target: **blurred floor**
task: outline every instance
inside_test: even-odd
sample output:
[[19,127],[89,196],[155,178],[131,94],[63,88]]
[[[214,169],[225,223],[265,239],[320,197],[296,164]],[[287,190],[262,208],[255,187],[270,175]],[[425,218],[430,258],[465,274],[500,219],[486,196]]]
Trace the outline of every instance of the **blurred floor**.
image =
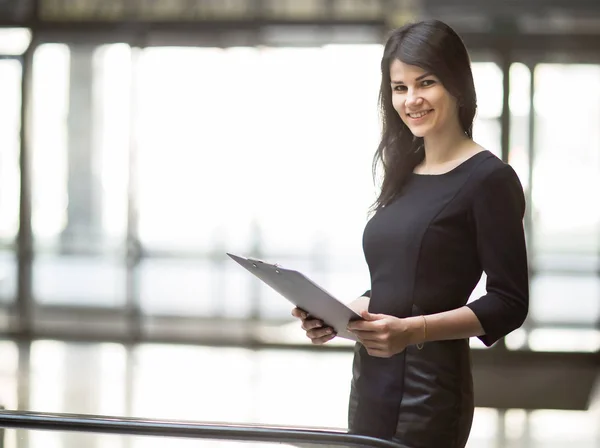
[[[111,343],[84,344],[42,340],[20,346],[11,341],[0,341],[0,401],[6,408],[51,412],[80,413],[218,422],[227,422],[338,428],[346,426],[346,406],[351,370],[351,353],[326,351],[223,348],[177,345],[143,344],[131,348]],[[600,401],[597,397],[588,412],[572,412],[541,410],[528,413],[521,410],[510,410],[504,415],[493,409],[477,409],[469,448],[550,448],[557,447],[600,448]],[[118,448],[171,446],[253,446],[249,444],[207,442],[158,438],[14,431],[8,430],[6,436],[6,448],[113,447]]]

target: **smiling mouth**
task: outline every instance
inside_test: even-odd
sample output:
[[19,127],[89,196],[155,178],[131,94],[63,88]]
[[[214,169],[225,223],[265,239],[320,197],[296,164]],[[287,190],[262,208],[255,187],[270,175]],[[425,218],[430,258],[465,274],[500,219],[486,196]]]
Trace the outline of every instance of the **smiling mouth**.
[[407,116],[411,118],[416,119],[421,118],[426,115],[433,111],[433,109],[429,110],[419,112],[411,113],[407,113]]

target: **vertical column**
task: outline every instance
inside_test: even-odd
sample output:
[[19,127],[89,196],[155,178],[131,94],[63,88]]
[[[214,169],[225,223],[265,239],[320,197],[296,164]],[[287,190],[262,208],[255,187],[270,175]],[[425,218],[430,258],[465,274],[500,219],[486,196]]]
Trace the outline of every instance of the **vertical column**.
[[510,145],[510,106],[509,102],[510,90],[510,68],[512,61],[512,56],[511,46],[512,40],[511,35],[519,30],[513,17],[498,16],[493,19],[493,33],[498,36],[497,45],[497,49],[500,59],[500,65],[503,75],[503,91],[502,104],[501,127],[501,157],[503,161],[507,162],[509,157]]
[[[527,181],[529,187],[527,193],[527,202],[528,206],[526,210],[525,220],[528,228],[528,240],[530,251],[533,250],[533,210],[532,196],[533,184],[533,172],[535,152],[535,106],[534,102],[535,88],[535,63],[526,63],[530,73],[529,100],[528,133],[528,176]],[[530,272],[532,269],[530,266]]]
[[67,225],[61,237],[63,252],[71,252],[81,247],[89,247],[90,243],[99,243],[101,235],[101,188],[98,170],[99,161],[96,155],[94,140],[93,87],[93,56],[95,47],[84,45],[71,45],[70,82],[68,124],[68,198]]
[[[531,281],[536,273],[536,267],[534,263],[536,257],[534,236],[535,234],[534,228],[535,224],[533,216],[533,211],[534,207],[533,200],[533,192],[534,184],[533,171],[535,160],[535,131],[536,115],[534,102],[535,90],[535,63],[527,63],[530,73],[529,101],[528,134],[528,185],[526,201],[527,204],[525,218],[527,233],[528,254],[529,260],[529,277]],[[526,346],[529,347],[529,335],[535,324],[530,316],[526,321],[523,327],[527,333],[527,342]],[[527,415],[527,427],[529,427],[529,412]]]
[[139,223],[138,204],[138,156],[139,152],[138,139],[138,106],[139,102],[138,81],[140,66],[140,59],[144,42],[139,42],[131,45],[130,102],[130,114],[129,118],[130,132],[128,168],[128,180],[127,193],[128,197],[127,212],[127,243],[126,266],[126,299],[125,312],[128,318],[128,335],[131,342],[139,341],[142,337],[143,329],[143,320],[141,314],[139,268],[143,252],[139,238],[138,227]]
[[19,166],[20,171],[19,226],[17,238],[17,289],[15,307],[15,313],[16,333],[22,336],[29,336],[32,329],[32,309],[33,305],[32,288],[32,273],[33,251],[31,217],[32,213],[31,196],[31,181],[30,150],[29,139],[31,122],[30,117],[30,95],[32,88],[32,74],[33,56],[36,47],[35,40],[35,34],[33,34],[31,44],[22,56],[21,111],[20,145]]

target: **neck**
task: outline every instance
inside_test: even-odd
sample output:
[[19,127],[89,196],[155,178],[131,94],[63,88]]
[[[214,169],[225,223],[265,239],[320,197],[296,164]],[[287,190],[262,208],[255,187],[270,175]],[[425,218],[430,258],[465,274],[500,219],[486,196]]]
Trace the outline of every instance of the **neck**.
[[424,164],[429,166],[443,164],[456,158],[461,152],[465,145],[465,143],[472,140],[461,131],[456,131],[451,133],[441,133],[437,135],[428,136],[424,138],[425,159]]

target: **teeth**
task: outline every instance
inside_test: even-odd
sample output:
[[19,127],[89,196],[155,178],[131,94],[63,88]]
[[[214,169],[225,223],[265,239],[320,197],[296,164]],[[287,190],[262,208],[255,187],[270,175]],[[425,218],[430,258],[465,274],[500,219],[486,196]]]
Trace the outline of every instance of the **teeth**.
[[422,111],[424,112],[413,113],[409,113],[408,116],[412,118],[420,118],[425,115],[429,113],[429,111]]

